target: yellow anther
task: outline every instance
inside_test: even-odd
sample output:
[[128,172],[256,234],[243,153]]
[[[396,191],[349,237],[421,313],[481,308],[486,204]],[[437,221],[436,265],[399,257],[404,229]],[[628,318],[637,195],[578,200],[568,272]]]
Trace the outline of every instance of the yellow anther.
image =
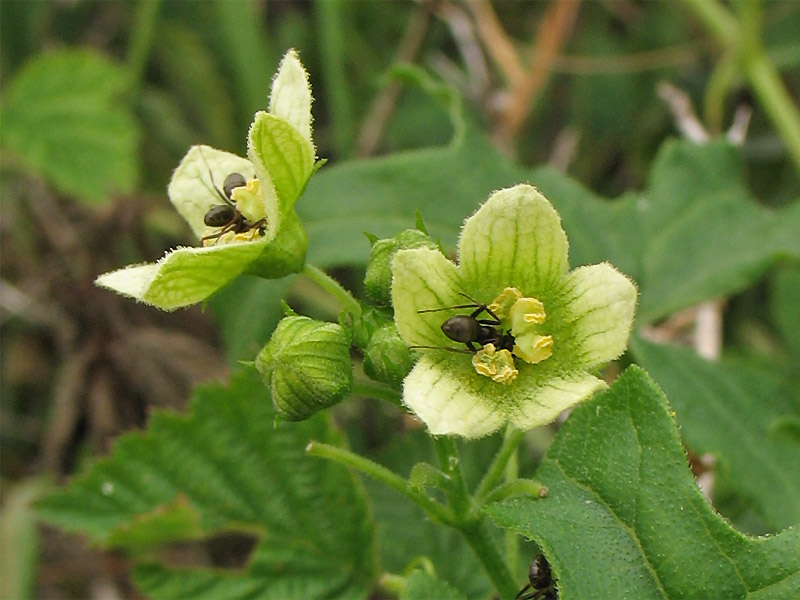
[[546,316],[543,303],[539,300],[535,298],[529,298],[525,297],[516,301],[511,309],[512,330],[515,329],[519,330],[524,329],[526,324],[540,324],[545,322]]
[[522,293],[517,288],[511,287],[506,287],[503,291],[492,303],[488,305],[488,309],[492,311],[496,315],[498,319],[503,319],[507,317],[515,303],[522,297]]
[[531,364],[535,364],[543,361],[551,356],[553,352],[553,341],[552,336],[548,335],[529,334],[516,338],[516,343],[513,350],[515,355]]
[[489,377],[494,381],[505,384],[511,383],[518,376],[518,371],[515,367],[513,357],[510,351],[505,349],[497,350],[493,343],[487,344],[473,356],[472,362],[475,369],[478,374]]

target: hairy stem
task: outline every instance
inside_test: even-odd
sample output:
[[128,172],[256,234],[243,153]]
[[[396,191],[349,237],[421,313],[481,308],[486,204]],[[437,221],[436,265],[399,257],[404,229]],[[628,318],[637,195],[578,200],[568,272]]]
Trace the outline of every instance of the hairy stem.
[[343,309],[355,317],[361,316],[361,307],[357,300],[340,284],[326,273],[317,267],[310,264],[306,263],[302,271],[304,275],[316,283],[337,300],[342,305]]
[[311,441],[306,448],[307,454],[336,461],[372,477],[380,481],[404,495],[422,508],[432,520],[450,525],[454,524],[452,516],[445,507],[418,491],[409,487],[405,479],[385,467],[366,458],[341,448],[322,443]]
[[506,466],[518,447],[524,436],[524,432],[520,430],[509,428],[506,433],[503,443],[494,458],[489,468],[479,484],[474,495],[477,503],[482,504],[486,497],[499,482],[504,475]]

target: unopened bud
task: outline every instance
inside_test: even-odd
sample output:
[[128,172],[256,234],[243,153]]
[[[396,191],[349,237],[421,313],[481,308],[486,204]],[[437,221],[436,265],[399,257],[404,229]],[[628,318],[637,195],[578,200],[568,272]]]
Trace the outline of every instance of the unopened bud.
[[425,247],[436,249],[437,246],[426,233],[417,229],[408,229],[391,238],[377,240],[372,247],[364,281],[367,295],[376,303],[389,306],[391,298],[391,283],[392,279],[391,262],[394,255],[398,250]]
[[352,368],[350,358],[350,345],[344,330],[339,324],[318,321],[302,316],[290,316],[281,320],[269,341],[256,358],[255,366],[270,389],[273,402],[280,416],[286,420],[297,421],[306,419],[318,411],[336,404],[348,393],[352,385]]
[[394,384],[400,383],[410,371],[414,363],[414,358],[409,348],[400,338],[394,323],[390,323],[377,330],[371,338],[364,353],[364,371],[370,378],[387,383]]

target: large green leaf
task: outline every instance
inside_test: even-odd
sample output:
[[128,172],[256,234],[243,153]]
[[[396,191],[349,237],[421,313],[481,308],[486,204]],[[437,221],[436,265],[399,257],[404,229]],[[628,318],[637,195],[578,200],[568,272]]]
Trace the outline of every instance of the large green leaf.
[[97,202],[115,193],[132,191],[137,177],[137,145],[139,134],[130,109],[121,100],[127,81],[126,72],[103,56],[91,50],[63,50],[42,55],[31,60],[16,76],[5,91],[0,118],[3,122],[1,145],[29,169],[45,178],[62,192],[81,200]]
[[666,399],[642,369],[631,367],[605,392],[573,412],[541,464],[538,475],[550,491],[546,499],[517,498],[490,505],[486,510],[496,523],[538,541],[553,567],[561,598],[636,598],[783,599],[796,598],[800,587],[800,529],[794,528],[772,537],[750,538],[734,530],[715,512],[694,482]]
[[[115,542],[132,549],[181,537],[196,539],[199,526],[206,535],[225,530],[241,530],[261,538],[245,572],[198,569],[174,569],[146,563],[135,574],[144,593],[162,598],[183,598],[190,592],[201,597],[252,598],[281,598],[366,597],[376,573],[372,525],[361,488],[349,472],[329,463],[305,455],[305,447],[310,438],[335,444],[338,440],[321,416],[299,424],[274,424],[275,413],[265,386],[253,372],[238,374],[229,387],[209,386],[198,389],[188,417],[157,412],[145,434],[127,434],[117,441],[111,458],[100,460],[65,489],[48,496],[38,507],[46,518],[64,528],[87,533],[95,542]],[[154,533],[156,523],[163,531],[160,541]]]
[[446,248],[453,249],[462,224],[494,190],[527,181],[540,188],[560,213],[571,243],[571,265],[578,265],[610,260],[631,274],[636,275],[636,242],[635,205],[633,197],[614,205],[605,201],[566,176],[548,167],[531,171],[513,164],[497,152],[486,139],[470,130],[461,141],[449,146],[396,154],[385,158],[351,162],[324,168],[310,180],[306,191],[297,206],[310,238],[309,260],[318,264],[328,265],[365,263],[370,246],[362,234],[365,230],[380,237],[388,237],[414,225],[414,211],[419,210],[431,234],[441,239]]
[[647,190],[641,194],[629,194],[615,201],[606,201],[567,176],[548,167],[529,170],[509,162],[475,132],[470,130],[451,146],[404,153],[367,161],[355,161],[324,169],[312,178],[297,208],[310,234],[309,260],[322,265],[363,264],[368,253],[368,243],[360,234],[364,231],[388,237],[412,225],[414,211],[419,209],[432,235],[441,238],[446,249],[453,249],[461,224],[493,190],[526,181],[540,188],[560,213],[570,241],[570,263],[575,266],[607,260],[638,281],[641,290],[640,319],[648,322],[700,301],[738,291],[757,280],[769,266],[786,257],[800,259],[800,202],[775,212],[755,203],[745,187],[739,151],[722,141],[699,146],[688,142],[666,142],[655,161]]
[[758,279],[771,264],[788,256],[800,261],[800,201],[776,212],[757,204],[749,194],[743,179],[744,173],[740,152],[722,140],[700,146],[687,142],[670,141],[664,144],[653,166],[648,187],[640,206],[641,220],[648,244],[643,249],[643,275],[640,281],[642,296],[640,308],[642,319],[649,321],[686,306],[741,290]]
[[665,390],[675,411],[682,435],[690,450],[696,453],[711,453],[717,457],[718,484],[737,492],[772,531],[800,522],[800,444],[780,424],[798,416],[787,387],[787,380],[781,373],[752,365],[742,360],[715,362],[704,360],[689,350],[673,346],[656,345],[636,338],[633,348],[637,360]]

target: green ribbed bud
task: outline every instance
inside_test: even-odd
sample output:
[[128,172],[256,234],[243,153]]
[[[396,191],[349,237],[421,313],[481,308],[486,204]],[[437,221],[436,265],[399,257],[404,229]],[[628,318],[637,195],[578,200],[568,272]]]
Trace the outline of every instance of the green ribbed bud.
[[364,352],[364,371],[370,378],[390,384],[399,384],[410,371],[414,363],[414,358],[410,350],[400,337],[394,323],[390,323],[377,330],[371,338]]
[[338,324],[318,321],[302,316],[289,316],[280,321],[270,340],[256,358],[255,366],[270,389],[273,402],[280,416],[285,420],[298,421],[306,419],[318,411],[336,404],[348,393],[352,385],[352,368],[350,358],[350,346],[345,330]]
[[372,247],[364,281],[367,295],[375,302],[387,306],[391,304],[391,283],[392,279],[391,262],[397,250],[425,247],[436,249],[437,246],[426,233],[417,229],[408,229],[391,238],[382,239],[375,241]]

